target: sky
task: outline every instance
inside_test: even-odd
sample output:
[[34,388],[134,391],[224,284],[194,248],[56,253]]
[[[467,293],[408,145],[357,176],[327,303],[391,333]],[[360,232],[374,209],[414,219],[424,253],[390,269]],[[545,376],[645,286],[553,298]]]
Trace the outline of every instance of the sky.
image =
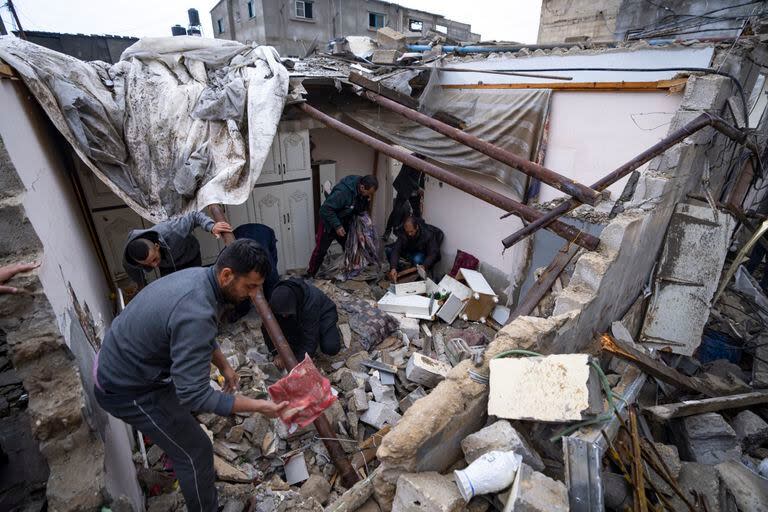
[[[170,27],[175,24],[187,25],[187,8],[196,7],[200,13],[204,36],[212,36],[212,30],[209,11],[217,2],[213,0],[14,0],[21,23],[25,29],[67,33],[110,34],[141,37],[170,35]],[[437,13],[458,21],[471,23],[473,32],[481,34],[484,40],[510,40],[525,43],[536,43],[541,0],[476,0],[472,2],[465,0],[403,0],[396,3],[409,7]],[[14,28],[8,9],[0,8],[0,13],[8,29]]]

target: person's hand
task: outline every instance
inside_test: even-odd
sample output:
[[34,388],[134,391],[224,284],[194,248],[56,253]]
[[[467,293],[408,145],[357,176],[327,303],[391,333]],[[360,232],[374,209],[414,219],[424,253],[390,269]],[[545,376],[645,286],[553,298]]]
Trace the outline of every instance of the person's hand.
[[398,282],[397,281],[397,270],[395,269],[391,269],[389,272],[389,279],[394,283]]
[[269,418],[273,418],[282,417],[284,412],[288,409],[289,405],[289,401],[285,401],[278,403],[266,400],[259,400],[260,403],[258,412],[263,415]]
[[33,263],[16,264],[0,267],[0,294],[14,294],[19,292],[18,288],[10,286],[4,286],[4,284],[18,273],[26,272],[38,267],[41,263],[37,262],[31,262]]
[[275,356],[273,363],[278,369],[283,370],[285,369],[285,364],[281,356],[279,354]]
[[223,375],[225,380],[223,388],[223,391],[227,393],[232,393],[239,389],[239,382],[240,378],[236,371],[235,371],[231,366],[224,370]]
[[346,232],[343,226],[338,226],[335,231],[339,237],[344,237],[346,236]]
[[211,232],[216,238],[220,238],[223,233],[231,233],[232,229],[231,225],[226,222],[216,222],[212,228]]

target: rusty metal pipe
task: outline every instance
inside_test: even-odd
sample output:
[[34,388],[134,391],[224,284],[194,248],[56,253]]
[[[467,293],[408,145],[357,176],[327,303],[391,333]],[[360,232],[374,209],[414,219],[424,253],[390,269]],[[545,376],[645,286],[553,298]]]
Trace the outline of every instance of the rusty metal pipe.
[[[515,214],[528,221],[536,220],[540,214],[537,210],[516,201],[486,187],[474,183],[456,174],[416,157],[405,151],[397,149],[366,134],[322,112],[306,103],[301,103],[296,106],[311,117],[349,137],[373,148],[389,156],[486,202],[504,210]],[[554,221],[546,227],[564,238],[593,251],[599,245],[599,239],[574,227],[559,221]]]
[[601,195],[594,190],[552,170],[523,158],[513,153],[460,130],[411,108],[402,105],[383,96],[370,91],[365,91],[364,96],[371,101],[388,109],[408,119],[448,137],[482,153],[502,163],[510,166],[555,188],[575,198],[584,203],[595,206]]
[[[299,363],[296,359],[263,293],[263,289],[259,287],[251,297],[253,303],[274,345],[289,371]],[[346,487],[351,487],[361,479],[354,470],[334,432],[325,416],[321,414],[313,423],[324,443],[335,466],[339,472]],[[228,222],[220,205],[209,205],[209,211],[215,222]],[[223,239],[226,246],[235,240],[233,233],[224,233]]]
[[[672,147],[687,137],[706,127],[710,126],[734,141],[745,146],[755,154],[759,156],[759,149],[755,143],[748,140],[748,134],[732,126],[720,117],[709,113],[702,113],[690,122],[677,130],[599,180],[591,187],[596,190],[602,191],[641,166]],[[535,215],[537,219],[501,241],[506,249],[510,247],[541,228],[545,228],[552,222],[564,214],[578,207],[581,203],[571,198],[545,214],[537,210]]]

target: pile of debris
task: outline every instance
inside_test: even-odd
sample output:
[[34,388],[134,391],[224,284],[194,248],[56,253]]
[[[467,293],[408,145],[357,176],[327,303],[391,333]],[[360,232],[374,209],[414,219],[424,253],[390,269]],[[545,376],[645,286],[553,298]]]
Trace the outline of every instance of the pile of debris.
[[[464,359],[480,360],[486,345],[495,334],[493,314],[499,299],[479,272],[463,269],[457,277],[467,284],[446,275],[437,285],[429,279],[394,285],[379,279],[380,272],[363,273],[354,280],[339,282],[315,279],[314,284],[336,302],[344,345],[340,353],[331,357],[318,354],[314,359],[316,367],[330,381],[337,400],[323,413],[331,424],[354,469],[363,478],[370,476],[377,466],[376,451],[382,439],[410,407],[444,379],[449,370]],[[338,500],[346,491],[322,439],[312,425],[292,430],[280,420],[245,413],[226,417],[206,413],[196,416],[213,442],[215,467],[221,503],[241,512],[253,496],[260,505],[250,510],[313,510]],[[264,341],[258,316],[250,314],[233,324],[224,326],[217,340],[228,361],[240,376],[240,394],[256,399],[268,398],[267,388],[285,375],[275,366]],[[146,452],[137,451],[135,457],[141,482],[150,497],[150,510],[174,510],[183,505],[171,463],[159,447],[145,439]],[[370,313],[388,317],[378,332],[371,332]],[[212,368],[211,383],[215,388],[223,383],[223,378]]]

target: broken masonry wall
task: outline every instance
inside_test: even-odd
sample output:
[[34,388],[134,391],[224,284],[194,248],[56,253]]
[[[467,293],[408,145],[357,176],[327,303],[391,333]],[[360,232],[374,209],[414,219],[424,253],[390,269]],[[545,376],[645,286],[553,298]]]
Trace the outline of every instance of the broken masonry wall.
[[[687,139],[665,154],[654,159],[646,172],[642,174],[626,211],[615,218],[603,230],[599,250],[585,253],[579,258],[571,281],[557,298],[554,313],[550,318],[519,317],[500,331],[487,350],[481,371],[486,373],[489,359],[506,349],[521,348],[547,353],[575,352],[587,349],[595,337],[630,308],[648,280],[664,238],[668,222],[675,207],[701,178],[701,172],[711,144],[711,128]],[[383,440],[377,454],[383,465],[374,485],[377,499],[384,508],[391,506],[398,475],[413,471],[445,471],[460,455],[458,445],[466,431],[476,430],[485,420],[487,389],[469,379],[470,363],[466,361],[453,369],[446,380],[442,382],[427,396],[409,409],[398,424]],[[703,111],[720,112],[733,87],[727,78],[707,76],[689,78],[684,99],[669,129],[674,130]],[[439,457],[428,448],[436,445],[436,439],[445,447]],[[466,411],[478,411],[481,415],[460,415]]]
[[4,242],[0,250],[0,264],[39,260],[43,264],[30,275],[13,279],[28,293],[0,296],[0,327],[7,333],[11,357],[30,396],[29,408],[35,434],[52,471],[48,484],[48,496],[53,510],[73,510],[86,509],[119,496],[127,497],[137,511],[143,509],[143,498],[133,469],[131,441],[124,424],[103,412],[93,400],[90,382],[95,350],[112,315],[110,293],[70,182],[53,130],[43,112],[20,81],[0,79],[0,103],[4,106],[0,120],[0,141],[8,157],[0,160],[0,175],[15,185],[2,188],[7,197],[1,202],[0,233]]

